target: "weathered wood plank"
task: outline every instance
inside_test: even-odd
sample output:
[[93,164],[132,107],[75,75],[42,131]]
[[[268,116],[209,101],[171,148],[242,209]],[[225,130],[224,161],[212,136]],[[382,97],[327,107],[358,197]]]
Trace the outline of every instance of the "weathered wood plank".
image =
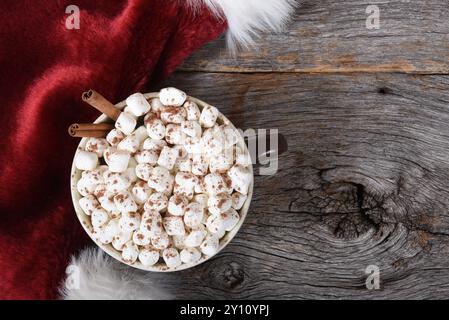
[[[216,105],[237,125],[243,128],[278,128],[288,139],[289,151],[281,157],[277,175],[256,177],[254,198],[246,221],[236,237],[226,249],[211,261],[191,270],[169,274],[146,274],[178,298],[447,298],[449,294],[449,182],[449,77],[396,74],[311,75],[307,74],[210,74],[181,72],[174,75],[166,84],[183,88],[190,94]],[[380,269],[381,289],[370,291],[365,288],[365,267],[376,264]]]
[[[388,0],[379,2],[352,0],[339,1],[329,0],[318,1],[312,0],[304,0],[292,22],[283,33],[276,35],[266,35],[259,40],[259,49],[240,53],[235,60],[226,52],[224,38],[209,43],[188,59],[182,66],[181,70],[216,72],[302,72],[307,73],[366,72],[370,73],[381,72],[426,73],[434,74],[449,73],[449,7],[447,0],[409,1]],[[366,29],[366,7],[376,3],[380,10],[380,30],[370,30]]]

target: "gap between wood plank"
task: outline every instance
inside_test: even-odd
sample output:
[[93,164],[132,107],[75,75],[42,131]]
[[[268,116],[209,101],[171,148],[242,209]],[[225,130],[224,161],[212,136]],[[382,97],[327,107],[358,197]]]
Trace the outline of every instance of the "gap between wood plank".
[[397,74],[418,75],[441,76],[445,76],[449,75],[449,70],[446,72],[420,71],[416,71],[410,72],[406,71],[396,70],[374,71],[366,69],[357,69],[346,71],[328,70],[330,71],[316,71],[298,70],[294,71],[288,70],[284,71],[280,70],[256,70],[258,71],[247,69],[249,70],[220,70],[208,69],[194,70],[181,68],[175,71],[178,73],[183,73],[226,74],[308,74],[339,75],[362,74]]

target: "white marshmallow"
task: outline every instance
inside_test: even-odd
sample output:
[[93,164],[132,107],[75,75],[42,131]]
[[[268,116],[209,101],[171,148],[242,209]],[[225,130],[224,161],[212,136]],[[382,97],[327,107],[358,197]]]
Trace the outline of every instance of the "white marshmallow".
[[158,159],[157,164],[160,166],[167,168],[168,170],[172,170],[176,162],[179,152],[177,149],[168,147],[163,147]]
[[201,125],[202,126],[206,128],[210,128],[214,126],[218,117],[219,113],[218,109],[212,106],[205,106],[202,111],[200,117],[199,121]]
[[95,184],[104,183],[103,174],[108,170],[104,171],[103,168],[98,167],[97,169],[84,171],[81,174],[81,178],[84,179],[90,183]]
[[187,101],[186,101],[183,106],[185,108],[187,115],[187,120],[198,121],[200,117],[201,112],[200,111],[197,104],[195,102]]
[[228,171],[228,175],[231,180],[232,184],[232,187],[237,191],[245,195],[248,193],[248,190],[253,178],[250,169],[239,165],[235,165]]
[[173,193],[177,195],[182,195],[190,200],[191,199],[193,198],[193,194],[194,192],[195,186],[198,182],[198,178],[194,175],[192,173],[182,172],[178,172],[175,177],[175,183],[176,181],[175,187]]
[[130,159],[130,155],[127,151],[119,150],[114,147],[110,147],[106,149],[104,153],[104,157],[105,161],[109,167],[109,171],[114,172],[124,172],[128,167],[128,166]]
[[153,168],[153,167],[151,164],[147,163],[140,163],[136,166],[135,171],[137,177],[145,181],[149,181]]
[[224,182],[225,182],[225,188],[223,192],[228,194],[230,195],[232,194],[234,190],[232,186],[232,181],[228,175],[226,174],[221,174],[222,177]]
[[186,116],[186,111],[183,107],[165,106],[161,111],[160,118],[164,123],[179,124],[180,124],[185,120]]
[[126,112],[121,112],[121,113],[115,123],[115,127],[126,135],[130,135],[134,130],[136,126],[137,122],[135,117],[133,115]]
[[192,188],[187,188],[176,183],[175,183],[173,191],[173,194],[177,196],[181,196],[186,198],[189,200],[191,200],[193,198],[194,194],[194,189]]
[[243,206],[247,198],[247,195],[244,195],[238,192],[234,192],[232,195],[232,208],[234,208],[236,210],[240,210]]
[[207,218],[206,226],[210,233],[215,234],[222,234],[225,230],[225,224],[223,219],[219,216],[212,215]]
[[193,190],[195,186],[198,182],[198,177],[197,177],[191,173],[181,172],[177,172],[177,173],[175,177],[175,182],[182,187],[191,190],[189,189]]
[[159,212],[160,212],[166,209],[168,205],[168,199],[166,195],[162,193],[157,192],[150,195],[148,199],[144,204],[144,208],[146,211],[151,210],[155,210]]
[[219,239],[223,238],[226,232],[223,228],[219,233],[214,234],[214,236],[218,238]]
[[138,231],[134,231],[132,238],[132,240],[136,245],[141,246],[145,246],[150,244],[151,242],[150,234],[142,232],[139,229]]
[[227,149],[232,147],[239,142],[239,134],[231,125],[227,125],[225,124],[220,126],[219,127],[222,132],[223,132],[224,136],[224,148]]
[[105,193],[107,193],[106,184],[104,183],[100,184],[98,184],[95,189],[93,193],[93,194],[98,200],[98,202],[100,198],[104,196]]
[[140,227],[140,231],[145,234],[147,234],[151,237],[155,237],[164,233],[163,227],[163,223],[161,215],[157,211],[153,210],[148,210],[150,211],[145,211],[142,217],[142,219]]
[[214,255],[218,252],[219,248],[219,240],[216,236],[212,235],[208,235],[205,240],[201,243],[200,248],[203,254],[204,254],[208,256],[212,256]]
[[112,242],[112,245],[116,250],[121,251],[122,251],[125,244],[132,239],[132,232],[128,232],[120,231],[114,238]]
[[169,200],[167,209],[168,213],[169,213],[174,216],[180,216],[184,215],[185,209],[186,209],[189,202],[187,198],[181,196],[173,195]]
[[121,174],[131,183],[137,182],[138,178],[135,171],[135,167],[129,167]]
[[77,183],[77,190],[81,195],[85,197],[89,195],[94,193],[97,186],[97,184],[85,178],[81,178]]
[[223,222],[223,226],[225,230],[226,231],[231,231],[236,226],[240,219],[240,218],[239,214],[232,208],[228,210],[228,211],[220,213],[221,214],[217,217]]
[[159,166],[157,166],[152,169],[148,182],[149,186],[154,189],[158,192],[163,192],[163,193],[171,189],[172,188],[174,179],[167,168]]
[[193,137],[200,138],[202,134],[202,129],[200,124],[196,121],[191,121],[187,120],[189,121],[183,121],[181,124],[181,128],[182,132],[191,137]]
[[183,159],[189,156],[184,146],[182,145],[173,145],[175,146],[171,147],[177,151],[177,159],[181,158]]
[[121,212],[117,210],[117,211],[108,212],[111,219],[119,219],[121,216]]
[[131,194],[127,191],[122,191],[115,195],[114,198],[114,202],[118,210],[123,213],[126,212],[136,212],[138,208],[138,207]]
[[126,105],[123,109],[123,113],[124,112],[128,114],[133,117],[133,118],[137,120],[138,117],[136,116],[131,112],[129,107],[127,106]]
[[192,168],[192,155],[188,154],[184,157],[178,157],[175,163],[175,165],[174,167],[176,171],[187,172],[191,172]]
[[206,209],[207,207],[208,199],[208,195],[206,194],[196,194],[193,199],[194,202],[200,204],[204,210],[205,207]]
[[224,149],[219,153],[210,157],[209,166],[211,172],[216,173],[224,173],[229,170],[232,166],[234,162],[234,156],[233,149]]
[[167,248],[170,244],[170,240],[169,235],[165,232],[163,232],[157,235],[151,236],[151,243],[153,247],[159,250],[163,250]]
[[164,106],[161,102],[159,98],[154,98],[150,100],[151,110],[155,112],[157,112],[161,110]]
[[224,135],[222,131],[217,126],[213,126],[215,127],[205,130],[201,139],[202,153],[204,153],[208,158],[212,156],[217,155],[221,153],[224,147]]
[[184,243],[186,238],[186,234],[182,234],[184,235],[175,235],[170,238],[172,238],[172,242],[173,246],[179,250],[181,250],[185,248],[186,247]]
[[117,149],[119,150],[126,151],[129,153],[133,154],[138,151],[140,144],[139,138],[135,135],[133,134],[126,137],[117,145]]
[[142,264],[143,265],[147,267],[152,266],[158,262],[159,258],[159,251],[151,247],[146,247],[141,249],[138,258],[139,260]]
[[131,184],[131,181],[123,173],[119,173],[109,172],[109,171],[104,174],[104,178],[106,186],[108,192],[117,193],[124,190],[128,189]]
[[102,243],[103,244],[107,244],[111,243],[112,239],[113,238],[110,238],[106,237],[105,232],[104,233],[105,226],[101,226],[91,230],[92,234],[91,235],[93,239]]
[[98,198],[102,208],[109,212],[118,212],[118,210],[116,206],[115,207],[114,199],[115,193],[109,192],[105,192],[103,195]]
[[178,235],[180,236],[185,234],[185,230],[183,221],[182,217],[170,216],[163,218],[163,223],[165,230],[167,234],[172,236],[174,235]]
[[204,212],[203,208],[201,204],[192,202],[186,207],[185,212],[183,219],[186,226],[192,228],[198,227],[201,223],[203,219]]
[[151,189],[145,181],[141,181],[136,182],[133,187],[132,186],[131,192],[136,203],[140,205],[144,204],[150,196],[152,194],[152,190]]
[[79,200],[79,204],[81,208],[85,214],[90,216],[94,211],[94,210],[99,208],[100,206],[100,204],[96,198],[92,195],[86,195],[88,196],[82,198]]
[[116,129],[113,129],[107,134],[106,139],[112,147],[118,145],[118,143],[126,137],[126,135],[120,131]]
[[103,152],[109,147],[109,144],[107,140],[103,138],[89,138],[86,143],[85,150],[85,151],[92,152],[96,153],[98,158],[100,158],[103,156]]
[[91,222],[94,229],[96,229],[105,224],[109,220],[109,216],[107,212],[103,209],[102,208],[98,208],[94,210],[91,215]]
[[162,252],[162,256],[166,264],[169,268],[175,268],[181,265],[181,263],[182,263],[180,259],[179,252],[174,248],[167,248]]
[[183,263],[189,264],[193,264],[197,263],[200,259],[201,258],[201,254],[197,249],[193,248],[186,248],[182,250],[180,254],[180,258]]
[[235,163],[236,165],[240,165],[244,167],[246,167],[252,164],[250,153],[238,146],[236,146],[235,151]]
[[167,124],[166,129],[165,140],[170,144],[174,145],[179,144],[183,144],[186,136],[182,131],[180,125],[169,123],[171,124]]
[[173,193],[174,182],[174,178],[172,176],[172,178],[169,182],[168,187],[167,185],[167,190],[163,192],[167,197],[171,196]]
[[111,241],[109,242],[112,242],[113,238],[118,235],[120,234],[119,219],[111,219],[104,227],[104,233],[105,237],[109,239],[110,237]]
[[236,210],[235,210],[232,208],[227,211],[223,213],[221,213],[219,217],[223,222],[224,227],[225,231],[230,231],[236,226],[240,219],[240,217]]
[[153,139],[149,138],[145,140],[142,147],[144,150],[148,150],[156,152],[158,155],[165,145],[166,147],[167,145],[167,143],[163,140]]
[[209,212],[213,215],[218,215],[228,210],[232,207],[232,200],[230,196],[226,194],[221,194],[217,195],[213,195],[208,198],[208,208]]
[[197,154],[193,154],[192,161],[192,173],[195,175],[202,176],[207,174],[209,167],[209,163],[206,157],[202,154],[196,153]]
[[129,241],[123,246],[122,251],[122,258],[124,262],[132,264],[133,263],[136,261],[139,255],[139,250],[137,246],[131,241]]
[[121,231],[126,232],[132,232],[138,229],[140,225],[141,219],[140,215],[138,213],[134,212],[123,212],[120,218],[119,219],[119,226]]
[[139,93],[134,93],[126,99],[126,105],[128,106],[129,110],[133,115],[138,117],[143,115],[150,111],[151,107],[151,106],[145,98],[143,94]]
[[166,106],[182,106],[186,100],[187,98],[187,94],[182,91],[178,89],[171,87],[170,87],[162,89],[159,93],[159,98],[162,104]]
[[114,219],[103,225],[95,230],[93,236],[99,241],[104,244],[110,244],[118,233],[116,223],[117,225],[117,221],[118,220]]
[[227,186],[225,181],[224,180],[222,175],[215,173],[210,173],[204,177],[204,185],[206,190],[209,195],[214,195],[227,192]]
[[201,245],[207,234],[207,231],[203,229],[196,229],[194,230],[193,230],[189,233],[184,242],[184,244],[188,247],[197,247]]
[[197,183],[195,184],[194,191],[197,194],[202,193],[206,193],[206,190],[204,184],[204,177],[200,176],[197,176]]
[[98,185],[98,184],[102,184],[105,182],[104,177],[105,172],[108,172],[108,170],[104,170],[103,166],[101,166],[94,170],[87,171],[83,171],[81,175],[81,179],[85,179],[88,183]]
[[96,153],[87,151],[79,150],[76,154],[74,162],[75,162],[75,167],[80,170],[92,170],[96,168],[98,164],[98,157]]
[[138,164],[139,163],[147,163],[153,165],[154,165],[157,163],[158,157],[159,157],[157,152],[152,150],[141,150],[143,151],[139,151],[135,154],[135,158]]
[[165,136],[166,129],[164,124],[160,119],[154,118],[149,118],[145,123],[148,135],[151,139],[162,140]]
[[186,136],[184,140],[184,144],[183,145],[186,150],[189,154],[199,154],[203,153],[202,139],[197,137],[194,137]]
[[109,244],[112,242],[113,238],[105,232],[105,225],[104,225],[95,229],[92,233],[93,238],[103,244]]
[[147,131],[145,126],[143,125],[139,126],[132,134],[133,135],[139,140],[139,144],[142,144],[148,137]]

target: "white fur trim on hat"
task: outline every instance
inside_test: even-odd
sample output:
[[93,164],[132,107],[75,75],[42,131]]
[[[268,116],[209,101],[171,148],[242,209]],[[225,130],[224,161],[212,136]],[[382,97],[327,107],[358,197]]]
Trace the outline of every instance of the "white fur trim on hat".
[[[73,256],[67,270],[67,278],[62,285],[60,289],[61,298],[68,300],[148,300],[170,299],[170,296],[162,290],[158,289],[151,277],[151,273],[146,273],[126,265],[114,259],[98,248],[86,248],[77,257]],[[71,277],[73,281],[69,281]]]
[[187,3],[197,8],[201,5],[207,5],[214,14],[227,20],[229,30],[227,34],[227,43],[231,51],[235,51],[239,47],[247,48],[254,45],[256,39],[262,32],[279,32],[292,15],[298,2],[297,0],[187,0]]

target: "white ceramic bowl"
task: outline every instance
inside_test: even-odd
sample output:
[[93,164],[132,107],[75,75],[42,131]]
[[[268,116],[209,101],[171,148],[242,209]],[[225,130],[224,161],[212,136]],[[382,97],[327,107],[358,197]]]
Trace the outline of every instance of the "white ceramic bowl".
[[[122,260],[121,253],[114,248],[111,244],[105,245],[94,239],[92,235],[92,227],[90,217],[85,214],[79,205],[79,201],[82,196],[78,193],[76,185],[81,176],[81,171],[76,168],[72,161],[71,178],[71,194],[76,214],[84,229],[94,242],[103,250],[111,256],[121,262],[142,270],[160,272],[167,272],[183,270],[196,266],[212,258],[202,255],[201,259],[195,264],[182,264],[176,268],[168,268],[165,263],[161,262],[149,267],[142,265],[138,260],[132,264],[127,263]],[[235,236],[245,220],[250,204],[253,192],[253,180],[250,185],[247,198],[241,210],[239,210],[240,220],[236,226],[230,231],[226,233],[224,237],[220,239],[219,248],[220,252]],[[233,125],[224,115],[220,113],[217,121],[220,123],[227,123],[235,130],[239,138],[238,145],[248,152],[248,150],[244,140]],[[189,96],[188,100],[196,103],[200,109],[207,105],[205,102]],[[79,144],[76,152],[84,148],[88,138],[83,138]],[[103,113],[94,123],[101,123],[109,119]],[[147,100],[158,97],[158,93],[148,93],[144,95]],[[123,109],[127,102],[123,101],[115,105],[119,109]],[[253,174],[252,165],[250,169]]]

